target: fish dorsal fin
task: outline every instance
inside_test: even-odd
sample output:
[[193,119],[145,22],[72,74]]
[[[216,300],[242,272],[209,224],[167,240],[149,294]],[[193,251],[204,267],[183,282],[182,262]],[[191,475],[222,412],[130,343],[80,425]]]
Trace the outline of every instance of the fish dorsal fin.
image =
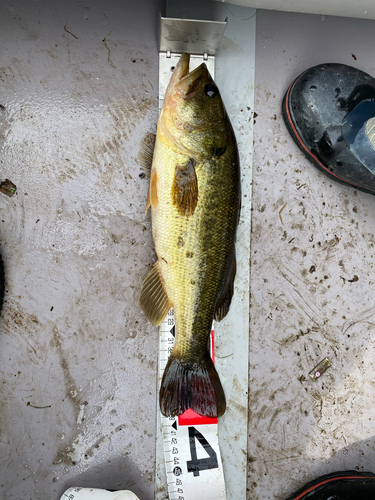
[[156,135],[152,133],[148,132],[144,136],[141,141],[139,153],[137,157],[139,165],[140,164],[142,172],[149,178],[151,174],[151,170],[156,139]]
[[187,164],[183,165],[177,165],[175,169],[175,174],[172,186],[172,197],[173,203],[176,207],[180,215],[186,216],[188,217],[194,214],[198,201],[198,183],[195,168],[196,163],[194,159],[190,158]]
[[234,291],[234,283],[236,272],[236,257],[234,252],[227,278],[227,280],[221,292],[217,301],[216,306],[214,318],[217,321],[221,321],[227,314],[229,310],[232,298]]
[[160,271],[159,262],[156,262],[148,275],[143,282],[139,301],[142,309],[148,319],[156,326],[160,325],[172,306],[171,302],[168,298]]
[[157,184],[158,178],[156,169],[154,168],[151,173],[151,177],[149,183],[148,197],[145,212],[146,214],[150,205],[154,208],[157,206],[158,202]]

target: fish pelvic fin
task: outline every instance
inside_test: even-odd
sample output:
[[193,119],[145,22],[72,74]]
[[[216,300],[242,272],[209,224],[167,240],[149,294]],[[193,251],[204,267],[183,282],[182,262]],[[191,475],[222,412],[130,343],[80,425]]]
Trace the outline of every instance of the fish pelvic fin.
[[148,319],[156,326],[160,325],[172,306],[172,304],[167,295],[163,279],[160,272],[159,262],[156,262],[148,275],[143,282],[139,301],[142,309]]
[[151,177],[149,183],[148,197],[146,207],[145,213],[147,213],[148,209],[149,209],[150,205],[154,208],[157,206],[158,202],[157,184],[158,180],[157,171],[153,168],[151,172]]
[[194,159],[190,158],[189,162],[184,166],[177,165],[175,169],[175,174],[172,186],[172,197],[173,203],[176,207],[180,215],[188,217],[194,214],[198,201],[198,183],[195,168],[196,163]]
[[208,353],[203,359],[191,361],[183,359],[173,356],[173,351],[170,356],[164,372],[159,395],[160,407],[161,412],[166,416],[177,416],[183,414],[187,409],[191,409],[201,415],[212,418],[224,415],[226,407],[226,401],[224,392],[217,372],[210,356]]

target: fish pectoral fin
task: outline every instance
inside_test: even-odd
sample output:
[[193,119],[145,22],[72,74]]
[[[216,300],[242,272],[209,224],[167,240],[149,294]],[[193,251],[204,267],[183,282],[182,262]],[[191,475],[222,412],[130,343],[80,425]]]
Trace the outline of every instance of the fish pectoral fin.
[[159,264],[157,261],[143,282],[139,302],[142,309],[148,319],[156,326],[160,325],[172,306],[172,304],[167,295],[162,277],[160,271]]
[[188,163],[182,166],[177,165],[175,169],[175,174],[172,186],[172,200],[180,215],[186,216],[188,217],[194,214],[198,201],[198,183],[195,168],[196,163],[194,159],[190,158]]
[[141,140],[140,149],[137,159],[141,167],[142,172],[149,178],[151,174],[152,163],[156,139],[156,135],[152,133],[148,132]]
[[227,314],[229,310],[232,298],[234,291],[234,283],[236,272],[236,257],[234,252],[233,256],[228,274],[226,283],[221,292],[217,301],[216,306],[214,318],[217,321],[221,321]]
[[151,173],[151,176],[149,184],[148,196],[145,213],[147,213],[148,209],[149,209],[150,205],[154,208],[156,207],[158,203],[157,184],[158,179],[157,172],[154,168]]

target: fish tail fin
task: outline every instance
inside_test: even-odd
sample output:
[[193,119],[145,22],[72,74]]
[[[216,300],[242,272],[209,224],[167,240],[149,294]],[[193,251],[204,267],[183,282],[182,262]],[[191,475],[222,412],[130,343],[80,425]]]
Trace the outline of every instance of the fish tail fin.
[[226,407],[225,395],[217,372],[210,356],[208,353],[204,358],[197,360],[184,360],[175,356],[171,353],[163,375],[159,396],[161,412],[166,416],[179,416],[189,408],[201,415],[208,417],[216,417],[224,414]]

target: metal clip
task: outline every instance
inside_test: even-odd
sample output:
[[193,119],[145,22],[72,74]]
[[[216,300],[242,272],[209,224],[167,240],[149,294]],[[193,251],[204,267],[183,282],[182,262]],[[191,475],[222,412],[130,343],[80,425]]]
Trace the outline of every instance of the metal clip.
[[326,357],[317,365],[316,365],[314,369],[309,372],[309,374],[310,378],[314,381],[321,377],[321,376],[328,368],[332,366],[332,364],[328,358]]
[[190,62],[190,70],[193,70],[204,61],[212,77],[214,78],[215,68],[215,54],[221,41],[227,22],[227,18],[224,22],[183,19],[165,18],[160,16],[159,21],[159,108],[161,109],[166,91],[171,75],[171,71],[176,65],[182,53],[186,52],[191,55]]

